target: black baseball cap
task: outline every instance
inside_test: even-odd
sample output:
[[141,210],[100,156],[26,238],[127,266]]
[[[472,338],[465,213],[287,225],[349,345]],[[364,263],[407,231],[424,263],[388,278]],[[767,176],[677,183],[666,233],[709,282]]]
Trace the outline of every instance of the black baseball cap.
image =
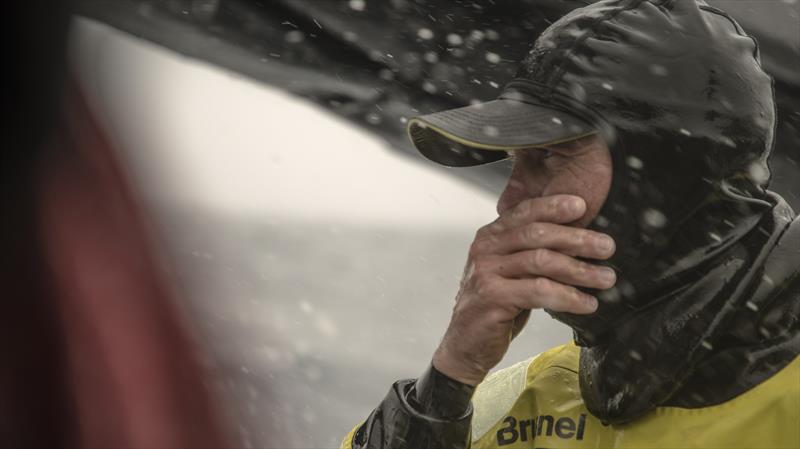
[[547,104],[521,92],[508,90],[496,100],[414,118],[409,121],[408,133],[416,148],[427,158],[444,165],[456,167],[472,166],[496,161],[507,157],[506,152],[518,149],[546,146],[587,136],[597,132],[590,123],[565,110]]
[[610,19],[618,11],[624,10],[629,2],[617,2],[607,7],[595,5],[589,8],[575,10],[550,26],[535,42],[532,49],[523,61],[516,79],[507,85],[497,99],[486,102],[411,118],[407,126],[408,135],[418,151],[430,160],[447,166],[458,167],[473,166],[493,162],[508,157],[506,152],[519,149],[541,147],[581,138],[598,132],[598,128],[604,126],[597,116],[583,104],[582,90],[578,84],[565,87],[569,83],[565,76],[571,73],[563,68],[569,61],[572,48],[582,44],[591,33],[597,33],[594,24]]

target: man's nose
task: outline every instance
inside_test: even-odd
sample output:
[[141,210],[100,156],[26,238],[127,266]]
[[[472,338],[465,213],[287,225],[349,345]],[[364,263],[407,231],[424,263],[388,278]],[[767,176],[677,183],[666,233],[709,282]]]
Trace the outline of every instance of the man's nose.
[[504,190],[498,199],[496,210],[497,210],[498,215],[502,215],[506,211],[512,208],[524,200],[530,198],[530,197],[523,183],[516,179],[512,176],[509,180]]

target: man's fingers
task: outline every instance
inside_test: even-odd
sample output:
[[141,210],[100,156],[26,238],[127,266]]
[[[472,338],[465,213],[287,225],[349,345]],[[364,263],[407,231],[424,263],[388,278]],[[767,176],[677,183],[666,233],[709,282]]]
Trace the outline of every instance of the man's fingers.
[[555,195],[528,199],[521,202],[501,215],[497,220],[487,227],[488,233],[497,234],[532,222],[569,223],[580,219],[586,211],[586,204],[584,200],[576,195]]
[[496,273],[505,278],[528,278],[538,276],[543,276],[564,284],[597,289],[609,289],[616,283],[616,275],[613,269],[584,262],[564,254],[546,249],[538,249],[519,252],[506,256],[496,257],[493,261],[497,264]]
[[525,310],[544,308],[559,312],[566,312],[578,314],[591,314],[597,309],[597,300],[592,296],[582,292],[573,287],[556,282],[547,278],[539,277],[540,278],[505,280],[505,286],[509,299],[518,309]]
[[594,231],[549,223],[534,223],[519,227],[499,235],[491,235],[477,241],[473,245],[480,254],[510,254],[516,252],[544,248],[554,250],[578,257],[604,260],[610,257],[615,252],[615,245],[612,237]]

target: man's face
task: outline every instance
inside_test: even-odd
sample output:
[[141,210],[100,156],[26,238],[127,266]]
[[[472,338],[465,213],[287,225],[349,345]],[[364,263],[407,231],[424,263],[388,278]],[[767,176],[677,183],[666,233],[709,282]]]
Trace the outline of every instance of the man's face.
[[604,140],[598,133],[583,138],[564,143],[538,148],[514,151],[512,155],[514,162],[513,170],[506,187],[498,200],[497,212],[501,214],[525,199],[561,194],[569,194],[578,196],[584,199],[587,205],[587,213],[572,225],[586,227],[596,216],[602,207],[609,193],[612,176],[612,163],[609,149]]

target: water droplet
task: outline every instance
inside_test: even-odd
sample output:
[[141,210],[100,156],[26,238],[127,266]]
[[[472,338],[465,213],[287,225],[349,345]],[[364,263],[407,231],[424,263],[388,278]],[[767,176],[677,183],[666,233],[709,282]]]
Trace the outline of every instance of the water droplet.
[[679,131],[682,134],[686,136],[691,136],[692,134],[690,131],[684,128],[680,128]]
[[731,148],[737,148],[737,144],[730,137],[726,136],[720,136],[719,139],[723,144]]
[[602,88],[606,90],[611,91],[614,89],[612,85],[609,83],[602,83]]
[[635,289],[633,285],[629,282],[625,281],[618,281],[618,287],[621,295],[625,297],[633,297],[635,293]]
[[496,126],[488,125],[483,127],[483,133],[491,137],[497,137],[499,134],[499,130]]
[[667,219],[665,215],[660,211],[656,209],[649,208],[643,211],[642,218],[643,222],[647,225],[653,228],[659,229],[664,227],[667,223]]
[[617,287],[612,287],[612,288],[600,291],[597,295],[598,300],[602,303],[606,303],[611,304],[618,303],[621,299],[621,293]]
[[578,83],[571,82],[573,83],[569,83],[568,88],[572,96],[576,99],[581,102],[585,101],[587,96],[586,93],[585,88]]
[[[537,46],[542,49],[551,49],[556,47],[556,45],[555,41],[549,38],[544,38],[537,43]],[[533,54],[536,52],[536,48],[532,49],[530,53]]]
[[304,35],[302,31],[297,30],[294,30],[287,32],[284,37],[287,43],[299,43],[303,41],[304,39]]
[[708,234],[711,239],[717,242],[721,242],[722,240],[720,236],[712,232]]
[[365,0],[350,0],[348,4],[350,8],[356,11],[364,11],[366,7],[366,3]]
[[493,81],[489,81],[488,83],[491,87],[495,88],[499,88],[499,84]]
[[357,34],[351,31],[345,31],[343,34],[344,39],[349,42],[354,42],[358,40],[358,38]]
[[374,112],[370,112],[372,113],[367,114],[365,118],[368,123],[373,125],[377,125],[381,123],[382,119],[381,119],[380,115]]
[[706,349],[708,350],[712,350],[713,349],[713,345],[709,342],[707,340],[703,340],[702,342],[701,340],[701,346]]
[[640,170],[643,168],[644,164],[642,160],[634,156],[629,156],[626,160],[627,165],[631,168],[636,170]]
[[486,52],[486,53],[485,57],[487,61],[493,64],[498,64],[501,60],[500,56],[498,54],[491,52]]
[[484,161],[485,157],[481,154],[475,151],[470,151],[470,156],[475,160],[479,162],[480,162]]
[[393,80],[395,76],[394,72],[392,70],[388,69],[381,69],[379,72],[379,76],[382,80],[389,81]]
[[447,41],[450,45],[457,46],[463,44],[463,38],[459,35],[455,33],[451,33],[447,35]]
[[437,92],[437,88],[436,87],[433,83],[429,81],[425,81],[422,86],[423,90],[428,93],[433,94]]
[[769,179],[770,175],[768,168],[764,166],[764,164],[760,162],[752,162],[748,167],[748,174],[749,178],[758,184],[762,184],[766,183]]
[[558,125],[562,125],[563,123],[560,119],[556,117],[552,117],[551,120],[554,123]]
[[642,357],[640,353],[634,350],[630,350],[632,351],[629,351],[629,356],[633,359],[637,361],[641,361],[642,359]]
[[499,33],[496,31],[492,29],[487,29],[485,32],[487,39],[494,41],[498,40],[499,38]]
[[417,32],[417,36],[422,39],[427,40],[431,39],[435,36],[434,35],[433,31],[427,28],[420,28]]
[[430,52],[426,52],[423,56],[423,59],[427,62],[432,64],[438,62],[439,58],[438,54],[432,51],[428,51]]
[[758,311],[758,306],[754,303],[750,301],[747,301],[745,304],[747,308],[755,312],[756,311]]
[[319,314],[315,321],[315,326],[319,333],[326,337],[331,338],[336,338],[339,334],[339,329],[335,322],[332,319],[325,315]]
[[657,76],[667,76],[668,72],[667,68],[662,65],[658,64],[650,64],[649,69],[650,73]]

